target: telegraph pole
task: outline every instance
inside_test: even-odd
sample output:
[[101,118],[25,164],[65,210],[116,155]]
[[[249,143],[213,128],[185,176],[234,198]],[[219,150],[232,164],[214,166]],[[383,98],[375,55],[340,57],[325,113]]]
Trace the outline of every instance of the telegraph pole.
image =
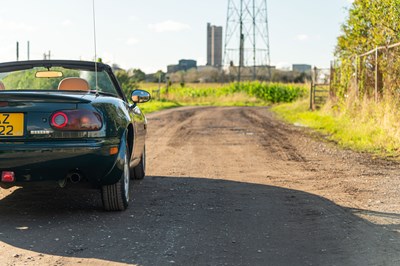
[[16,61],[19,61],[19,43],[17,40],[16,45]]
[[51,52],[49,49],[48,54],[46,53],[47,52],[43,53],[43,59],[46,60],[50,60],[51,58]]
[[29,62],[30,58],[30,41],[27,41],[27,59]]

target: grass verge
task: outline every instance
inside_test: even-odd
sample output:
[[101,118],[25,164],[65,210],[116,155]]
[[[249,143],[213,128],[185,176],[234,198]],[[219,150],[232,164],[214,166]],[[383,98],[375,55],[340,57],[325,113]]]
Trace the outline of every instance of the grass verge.
[[140,104],[140,109],[145,113],[151,113],[157,111],[178,107],[182,106],[182,105],[176,102],[168,101],[164,101],[152,100],[149,102],[144,104]]
[[307,109],[309,105],[308,100],[301,100],[293,103],[276,105],[271,109],[285,120],[296,125],[308,127],[313,129],[326,135],[328,139],[336,142],[342,147],[364,152],[372,153],[376,155],[388,157],[398,157],[400,154],[400,128],[397,123],[399,115],[398,108],[394,108],[393,102],[387,101],[376,104],[370,101],[357,102],[337,104],[328,103],[320,110],[312,112]]

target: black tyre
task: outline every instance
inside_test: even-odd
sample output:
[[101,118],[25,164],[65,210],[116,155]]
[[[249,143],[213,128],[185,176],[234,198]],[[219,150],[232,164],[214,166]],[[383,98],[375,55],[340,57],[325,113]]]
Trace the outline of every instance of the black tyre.
[[140,180],[144,178],[145,177],[146,163],[146,149],[144,146],[144,148],[140,163],[135,167],[134,166],[133,173],[134,179]]
[[112,185],[105,185],[101,187],[102,194],[102,198],[103,206],[106,211],[121,211],[125,210],[128,206],[129,200],[129,195],[130,177],[128,153],[126,151],[125,155],[124,166],[123,174],[120,180],[116,183]]

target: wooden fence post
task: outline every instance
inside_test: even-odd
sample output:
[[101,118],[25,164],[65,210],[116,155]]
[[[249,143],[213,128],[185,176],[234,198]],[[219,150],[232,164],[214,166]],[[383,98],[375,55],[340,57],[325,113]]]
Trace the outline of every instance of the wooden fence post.
[[330,72],[329,89],[330,95],[331,99],[333,95],[333,91],[334,75],[335,75],[334,72],[334,63],[335,65],[334,61],[331,61],[330,66]]
[[376,47],[375,54],[375,90],[374,94],[375,98],[375,102],[378,102],[378,47]]
[[358,55],[356,55],[355,58],[355,75],[356,91],[356,96],[358,99],[359,94],[359,90],[358,75]]
[[313,97],[314,99],[313,94],[313,90],[314,84],[313,79],[311,79],[310,94],[310,104],[309,109],[312,110],[313,110]]

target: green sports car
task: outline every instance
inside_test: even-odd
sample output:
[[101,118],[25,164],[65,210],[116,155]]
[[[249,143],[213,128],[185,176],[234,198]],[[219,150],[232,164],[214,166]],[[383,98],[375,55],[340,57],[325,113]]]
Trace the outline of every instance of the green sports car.
[[132,90],[130,105],[109,65],[101,63],[65,60],[38,60],[0,63],[0,187],[7,188],[14,186],[29,186],[36,182],[45,185],[52,183],[64,187],[72,183],[85,183],[101,190],[102,200],[105,210],[114,211],[127,209],[129,202],[130,179],[142,179],[145,175],[145,141],[147,121],[137,104],[150,101],[150,94],[142,90]]

